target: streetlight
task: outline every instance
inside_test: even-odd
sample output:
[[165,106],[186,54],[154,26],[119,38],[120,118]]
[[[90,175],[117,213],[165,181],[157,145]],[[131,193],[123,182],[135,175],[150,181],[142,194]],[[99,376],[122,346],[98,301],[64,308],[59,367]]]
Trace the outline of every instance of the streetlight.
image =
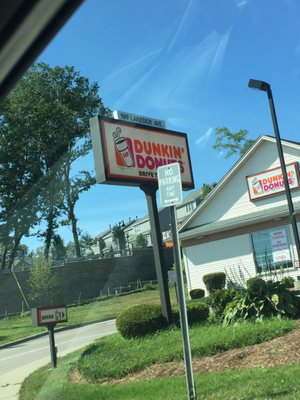
[[300,247],[299,234],[297,226],[297,222],[292,199],[291,193],[288,181],[288,179],[284,157],[278,125],[275,109],[271,88],[270,84],[263,81],[258,80],[250,79],[247,87],[254,89],[266,92],[268,97],[271,114],[277,147],[285,188],[286,197],[287,199],[289,212],[293,231],[294,237],[298,258],[298,264],[300,259]]

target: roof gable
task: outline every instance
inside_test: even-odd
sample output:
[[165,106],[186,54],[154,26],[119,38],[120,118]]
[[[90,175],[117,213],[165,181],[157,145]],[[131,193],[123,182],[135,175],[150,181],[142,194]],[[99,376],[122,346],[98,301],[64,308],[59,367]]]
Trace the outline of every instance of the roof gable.
[[[261,200],[255,203],[250,202],[248,192],[246,181],[246,176],[252,175],[280,165],[279,162],[275,138],[270,136],[262,135],[256,141],[248,151],[241,157],[221,180],[213,190],[185,222],[179,232],[183,232],[203,225],[237,217],[243,214],[254,213],[268,205],[269,200]],[[282,140],[282,144],[285,156],[286,164],[293,161],[297,161],[295,157],[300,160],[300,143]],[[285,199],[285,194],[277,196],[272,202],[279,206]]]

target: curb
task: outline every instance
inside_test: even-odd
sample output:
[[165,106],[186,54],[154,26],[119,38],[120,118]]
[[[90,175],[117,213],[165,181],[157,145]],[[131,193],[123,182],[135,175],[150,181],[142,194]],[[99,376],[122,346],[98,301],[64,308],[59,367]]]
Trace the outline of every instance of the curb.
[[[114,317],[109,317],[98,320],[90,321],[91,322],[82,323],[70,326],[61,327],[54,330],[55,333],[58,332],[75,329],[81,327],[103,322],[111,321],[115,321],[117,319]],[[0,350],[3,349],[15,346],[19,344],[45,336],[49,335],[48,331],[46,331],[33,335],[11,342],[1,345],[0,346]]]

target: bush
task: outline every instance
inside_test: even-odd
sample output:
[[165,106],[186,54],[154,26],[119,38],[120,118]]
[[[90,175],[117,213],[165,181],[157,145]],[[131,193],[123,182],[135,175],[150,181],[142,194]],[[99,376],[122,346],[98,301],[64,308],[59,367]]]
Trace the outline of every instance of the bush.
[[143,289],[149,291],[156,290],[160,289],[159,288],[158,284],[148,283],[147,283],[143,285]]
[[295,279],[293,277],[287,276],[289,277],[283,277],[280,282],[281,282],[281,284],[285,286],[287,288],[293,288],[294,286]]
[[235,289],[222,289],[220,290],[215,290],[210,296],[210,301],[211,307],[214,312],[216,317],[220,320],[223,316],[224,311],[228,303],[232,302],[239,292]]
[[203,281],[209,293],[211,293],[216,290],[220,290],[225,288],[226,278],[226,274],[223,272],[216,272],[218,273],[213,273],[204,275],[203,277]]
[[198,289],[194,289],[189,292],[189,294],[192,300],[193,299],[199,299],[204,297],[205,295],[205,291],[203,289],[197,288]]
[[239,295],[234,298],[232,302],[228,304],[224,312],[224,325],[229,324],[238,320],[243,320],[250,319],[261,320],[266,317],[277,317],[279,316],[294,317],[299,314],[299,310],[300,302],[296,292],[291,292],[280,282],[264,281],[259,278],[255,280],[252,278],[246,282],[249,289],[242,291]]
[[265,281],[262,278],[258,277],[254,277],[249,279],[248,279],[246,283],[246,288],[247,286],[248,291],[254,295],[261,297],[267,290],[267,285]]
[[[198,302],[191,302],[186,304],[187,310],[188,324],[191,325],[198,324],[204,322],[208,320],[209,313],[209,309],[208,305],[201,301],[196,301]],[[178,306],[174,307],[173,308],[172,315],[173,319],[173,323],[178,326],[180,326],[180,321],[179,310]]]
[[131,307],[120,314],[116,322],[119,333],[125,338],[132,338],[141,337],[146,335],[151,334],[164,328],[167,326],[167,321],[162,315],[160,306],[156,305],[148,304],[142,304]]

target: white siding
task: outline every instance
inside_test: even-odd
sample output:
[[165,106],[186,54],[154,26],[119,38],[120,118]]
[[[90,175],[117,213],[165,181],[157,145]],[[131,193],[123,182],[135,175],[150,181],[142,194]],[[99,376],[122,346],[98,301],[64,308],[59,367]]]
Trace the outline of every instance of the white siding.
[[[245,280],[256,275],[256,271],[253,253],[251,234],[245,234],[212,242],[186,247],[183,249],[184,261],[188,286],[188,291],[198,288],[206,289],[202,279],[205,274],[219,272],[224,272],[230,277],[234,273],[238,274],[239,270],[245,275]],[[284,271],[284,273],[277,271],[278,280],[285,276],[290,276],[297,280],[297,277],[300,276],[300,269],[296,268],[291,268]],[[293,260],[298,259],[291,226],[287,226],[289,232],[289,236],[291,256]],[[270,279],[268,275],[261,274],[261,278]],[[299,223],[298,228],[299,231]]]
[[[264,142],[257,150],[232,176],[220,190],[199,213],[191,223],[189,227],[192,227],[219,220],[225,220],[231,218],[282,205],[286,203],[286,199],[285,194],[273,196],[254,202],[249,201],[246,177],[272,168],[280,166],[277,154],[276,144],[271,142]],[[300,162],[300,154],[296,150],[289,147],[284,147],[284,153],[286,164],[293,162]],[[300,189],[292,192],[294,199],[300,199]]]
[[239,266],[244,270],[245,275],[254,276],[256,273],[253,261],[251,239],[249,234],[236,237],[229,238],[194,246],[186,247],[183,249],[188,287],[189,291],[196,288],[206,289],[202,279],[205,274],[217,272],[225,272],[231,268],[238,268]]

